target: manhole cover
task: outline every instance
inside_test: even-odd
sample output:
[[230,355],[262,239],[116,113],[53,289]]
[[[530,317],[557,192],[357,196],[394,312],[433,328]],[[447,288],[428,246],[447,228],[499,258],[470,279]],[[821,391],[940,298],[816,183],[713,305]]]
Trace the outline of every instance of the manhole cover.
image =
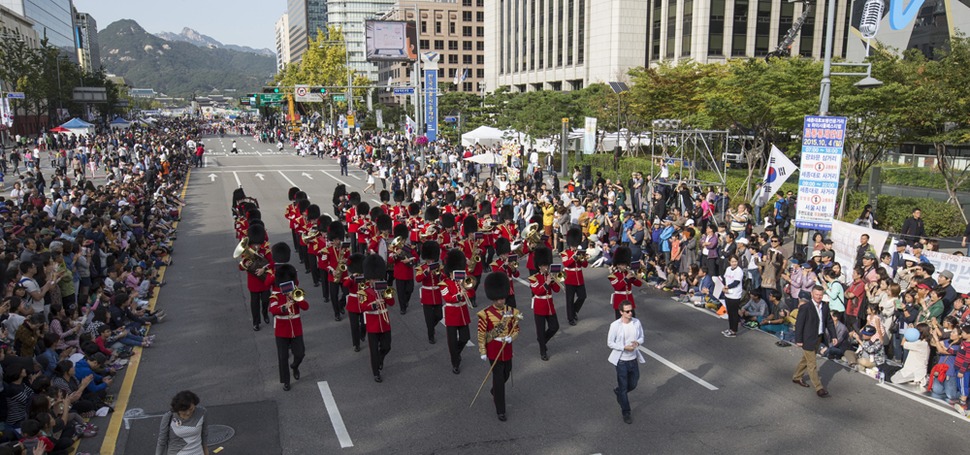
[[208,436],[207,445],[210,446],[221,444],[227,441],[233,437],[235,432],[233,428],[225,425],[210,425],[208,429]]

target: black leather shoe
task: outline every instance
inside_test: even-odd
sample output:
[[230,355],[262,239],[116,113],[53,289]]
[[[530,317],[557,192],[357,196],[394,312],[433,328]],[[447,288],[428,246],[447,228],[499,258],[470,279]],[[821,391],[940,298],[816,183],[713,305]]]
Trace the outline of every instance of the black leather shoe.
[[264,323],[269,324],[270,322],[270,317],[267,315],[263,315],[263,319]]
[[572,320],[568,321],[568,322],[570,326],[575,326],[577,323],[577,321],[575,320]]
[[498,413],[498,420],[505,422],[507,419],[505,414],[504,413],[500,413],[499,415]]
[[259,324],[255,324],[253,327],[253,330],[256,331],[260,331],[260,326]]
[[459,367],[456,366],[455,368],[454,366],[452,370],[453,374],[460,374],[460,370]]
[[436,344],[436,339],[434,338],[429,338],[429,344]]
[[358,346],[354,346],[354,352],[358,352],[360,351],[360,347]]
[[403,308],[402,308],[400,312],[401,315],[405,315],[407,313],[407,309]]
[[319,282],[315,282],[314,285],[314,287],[320,287],[320,283]]
[[342,318],[340,314],[336,314],[335,317],[335,321],[342,321]]
[[374,378],[375,382],[381,383],[382,381],[382,377],[380,375],[376,375]]
[[293,377],[295,380],[299,380],[300,378],[300,371],[298,367],[291,367],[293,375]]
[[289,383],[284,383],[283,386],[283,390],[286,391],[290,391],[291,387]]
[[547,353],[542,353],[541,355],[541,359],[544,361],[548,361],[549,359],[549,357]]
[[623,421],[628,424],[632,424],[632,419],[631,415],[627,414],[624,414],[623,417]]

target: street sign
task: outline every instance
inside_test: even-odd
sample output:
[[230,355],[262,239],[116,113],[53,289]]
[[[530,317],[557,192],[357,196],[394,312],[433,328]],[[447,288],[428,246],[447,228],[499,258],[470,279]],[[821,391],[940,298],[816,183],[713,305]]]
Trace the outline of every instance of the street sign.
[[346,100],[346,96],[344,95],[333,95],[332,97],[333,101],[338,102],[345,102]]
[[444,122],[447,123],[453,123],[457,122],[457,117],[455,116],[448,116],[444,117]]
[[6,94],[6,98],[11,99],[24,99],[25,97],[24,93],[22,92],[9,92]]
[[348,127],[351,129],[355,128],[355,117],[353,114],[349,114],[345,117],[347,118]]
[[282,103],[284,99],[284,94],[270,93],[272,94],[261,93],[256,95],[259,104]]
[[393,88],[393,94],[396,95],[414,95],[415,93],[415,88],[413,87],[397,87]]
[[295,97],[295,101],[300,102],[323,102],[323,97],[320,92],[320,89],[314,90],[308,85],[296,85],[294,91]]

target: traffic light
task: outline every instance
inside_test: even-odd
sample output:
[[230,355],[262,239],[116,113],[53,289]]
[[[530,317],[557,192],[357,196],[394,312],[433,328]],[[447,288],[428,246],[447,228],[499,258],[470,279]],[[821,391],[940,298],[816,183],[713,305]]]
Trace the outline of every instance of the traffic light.
[[325,94],[327,93],[327,89],[326,87],[318,86],[313,86],[312,88],[311,86],[309,92],[312,93],[321,94]]
[[262,89],[262,93],[280,93],[280,89],[279,87],[271,86],[264,86]]

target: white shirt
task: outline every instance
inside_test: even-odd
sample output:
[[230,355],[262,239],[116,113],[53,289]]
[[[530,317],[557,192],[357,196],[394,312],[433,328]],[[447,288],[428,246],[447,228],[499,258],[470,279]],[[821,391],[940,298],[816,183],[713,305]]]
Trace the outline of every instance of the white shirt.
[[[733,300],[742,298],[743,288],[742,283],[744,274],[743,270],[739,267],[730,267],[724,271],[725,293],[725,297]],[[735,281],[739,284],[731,288],[731,286]]]
[[[621,359],[623,355],[628,352],[636,357],[639,363],[645,363],[645,359],[641,352],[637,349],[633,351],[625,351],[624,347],[635,341],[642,346],[644,339],[644,335],[641,323],[637,318],[632,318],[630,322],[625,325],[622,318],[620,318],[611,323],[608,338],[608,345],[612,350],[608,359],[610,363],[616,365]],[[627,336],[627,325],[631,326],[633,336]]]
[[813,304],[818,314],[819,318],[819,322],[818,335],[823,335],[824,331],[824,324],[822,308],[822,302],[817,303],[813,301]]

